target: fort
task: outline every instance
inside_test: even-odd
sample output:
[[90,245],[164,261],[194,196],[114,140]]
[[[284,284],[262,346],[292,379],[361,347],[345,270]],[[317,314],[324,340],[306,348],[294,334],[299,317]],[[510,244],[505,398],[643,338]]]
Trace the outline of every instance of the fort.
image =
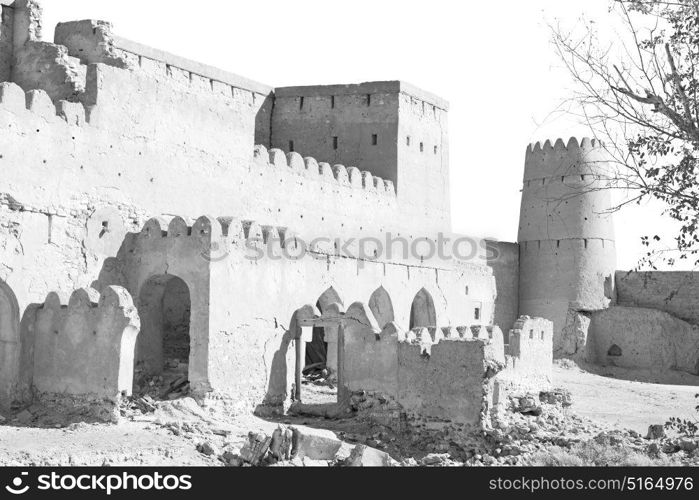
[[[96,409],[102,419],[117,419],[119,399],[141,390],[144,377],[169,372],[187,379],[191,394],[205,404],[222,404],[229,412],[282,412],[304,400],[301,379],[304,367],[320,361],[338,381],[338,403],[360,391],[389,402],[387,412],[403,412],[416,421],[445,422],[466,427],[485,425],[509,392],[549,388],[553,356],[601,364],[699,373],[699,319],[696,312],[697,282],[692,273],[636,273],[617,270],[610,193],[605,184],[610,160],[603,144],[593,139],[537,143],[526,147],[518,242],[491,241],[451,232],[447,101],[402,81],[338,85],[275,88],[121,38],[106,21],[85,20],[58,24],[52,43],[42,40],[41,5],[35,0],[3,0],[0,33],[0,397],[0,410],[9,411],[40,398],[61,398]],[[469,242],[471,251],[441,253],[448,241]],[[385,241],[392,241],[411,252],[386,253]]]

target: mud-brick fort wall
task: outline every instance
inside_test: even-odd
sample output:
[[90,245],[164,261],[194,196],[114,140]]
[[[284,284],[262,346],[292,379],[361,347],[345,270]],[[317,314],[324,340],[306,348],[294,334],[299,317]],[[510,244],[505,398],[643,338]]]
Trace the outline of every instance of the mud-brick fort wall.
[[[357,158],[332,155],[315,159],[301,149],[304,137],[294,153],[267,148],[273,135],[272,109],[275,97],[273,88],[114,36],[108,23],[92,20],[57,25],[54,44],[39,40],[40,12],[34,1],[3,5],[2,57],[16,61],[0,92],[0,167],[4,173],[0,189],[1,232],[4,243],[0,251],[0,277],[15,290],[21,306],[40,301],[51,291],[58,291],[65,301],[72,290],[90,285],[106,257],[114,256],[127,230],[137,230],[150,215],[180,214],[193,220],[203,213],[230,213],[263,223],[297,228],[309,236],[347,236],[378,235],[390,231],[399,236],[418,236],[428,230],[448,228],[448,181],[445,175],[446,142],[442,138],[446,110],[425,105],[425,113],[432,114],[422,135],[412,131],[415,157],[425,158],[424,171],[440,194],[408,197],[408,189],[396,196],[396,183],[378,174],[373,164],[353,164]],[[393,154],[388,156],[399,180],[397,130],[404,114],[405,86],[394,82],[373,100],[371,111],[391,105]],[[385,127],[376,132],[379,149],[388,139]],[[416,128],[422,119],[406,117],[405,122]],[[441,205],[437,216],[426,207]],[[421,114],[424,105],[414,102]]]
[[699,274],[692,272],[672,272],[668,271],[654,272],[635,272],[617,271],[616,276],[617,301],[620,306],[636,307],[657,309],[671,314],[678,318],[695,325],[699,325]]

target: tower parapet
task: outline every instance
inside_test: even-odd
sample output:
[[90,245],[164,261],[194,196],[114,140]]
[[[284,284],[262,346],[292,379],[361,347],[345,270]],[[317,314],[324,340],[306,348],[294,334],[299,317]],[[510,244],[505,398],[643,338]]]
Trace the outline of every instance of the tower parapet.
[[576,346],[567,346],[561,335],[568,310],[594,310],[606,308],[613,297],[613,278],[616,262],[613,220],[608,210],[612,207],[611,194],[607,181],[612,159],[600,141],[586,138],[579,141],[572,137],[566,145],[561,139],[530,145],[526,150],[518,240],[520,247],[520,314],[544,317],[554,322],[554,352],[558,355],[574,354]]

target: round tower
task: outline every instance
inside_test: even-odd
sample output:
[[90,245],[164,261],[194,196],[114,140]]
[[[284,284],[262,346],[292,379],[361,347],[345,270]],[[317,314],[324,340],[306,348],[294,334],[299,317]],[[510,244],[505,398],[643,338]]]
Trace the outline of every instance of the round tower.
[[526,153],[518,238],[520,253],[519,307],[520,314],[551,319],[554,324],[554,353],[558,356],[572,355],[578,351],[585,339],[579,339],[565,327],[569,311],[589,311],[607,308],[614,296],[614,275],[616,259],[613,221],[608,209],[612,207],[611,193],[606,184],[611,168],[611,157],[598,140],[586,138],[581,141],[571,137],[567,145],[559,138],[552,146],[551,141],[529,145]]

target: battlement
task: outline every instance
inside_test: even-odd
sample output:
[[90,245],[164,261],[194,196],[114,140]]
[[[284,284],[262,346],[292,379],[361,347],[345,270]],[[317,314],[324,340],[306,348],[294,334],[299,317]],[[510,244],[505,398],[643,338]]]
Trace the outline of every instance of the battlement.
[[329,104],[332,96],[367,96],[377,94],[405,94],[423,102],[427,103],[445,111],[449,110],[449,103],[444,99],[429,92],[403,81],[377,81],[355,84],[321,85],[282,87],[275,89],[276,96],[282,98],[313,97],[327,97]]
[[349,307],[345,315],[341,378],[348,392],[369,391],[396,403],[413,419],[472,425],[481,423],[487,398],[484,398],[488,380],[505,366],[503,335],[498,327],[475,327],[415,328],[407,332],[394,322],[390,322],[379,331],[372,312],[363,303],[357,302]]
[[365,190],[371,192],[392,197],[396,196],[395,187],[392,181],[382,179],[366,171],[361,171],[354,167],[348,167],[338,164],[332,166],[325,162],[319,162],[313,157],[303,157],[297,152],[284,153],[281,149],[273,148],[268,151],[263,145],[255,145],[254,158],[259,163],[273,167],[286,169],[297,174],[312,177],[318,176],[323,181],[335,183],[339,186]]
[[52,124],[61,122],[57,118],[62,119],[67,125],[81,126],[86,123],[86,111],[83,104],[61,100],[55,104],[44,90],[30,90],[26,92],[17,84],[9,82],[0,82],[0,111],[5,110],[14,113],[28,111]]
[[[114,406],[121,394],[131,394],[133,375],[133,361],[136,338],[140,328],[140,320],[132,299],[125,289],[115,286],[108,286],[100,293],[90,288],[79,289],[73,292],[67,305],[62,305],[57,293],[50,293],[42,305],[32,307],[22,324],[22,343],[23,355],[20,369],[24,378],[23,385],[31,387],[41,397],[59,398],[64,397],[90,400],[94,403],[103,404],[108,401]],[[115,408],[111,405],[107,413]]]
[[567,144],[560,138],[553,143],[549,140],[542,142],[531,143],[526,149],[525,158],[524,182],[533,181],[551,178],[564,178],[568,176],[594,175],[604,172],[604,164],[613,160],[601,140],[586,138],[579,140],[573,137],[568,140]]

